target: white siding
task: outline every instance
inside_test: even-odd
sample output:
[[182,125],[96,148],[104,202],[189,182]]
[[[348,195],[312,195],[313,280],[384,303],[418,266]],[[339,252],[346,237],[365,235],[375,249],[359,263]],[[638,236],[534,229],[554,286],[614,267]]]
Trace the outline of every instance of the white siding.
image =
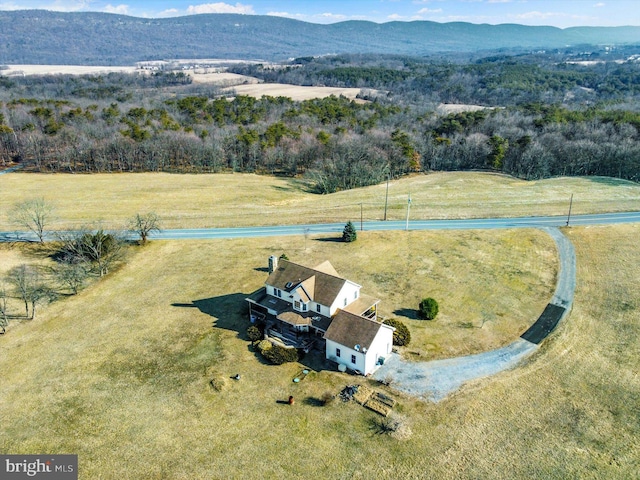
[[[361,372],[365,372],[365,355],[361,352],[357,352],[351,348],[342,345],[331,340],[327,339],[326,342],[326,358],[340,364],[344,364],[349,370],[358,370]],[[336,349],[339,348],[341,353],[340,359],[336,357]],[[354,354],[357,363],[352,363],[351,358]]]
[[[376,368],[379,357],[388,357],[392,350],[393,328],[382,324],[372,343],[366,353],[356,351],[351,347],[345,346],[328,339],[326,341],[326,358],[330,360],[344,365],[351,370],[357,370],[366,375],[371,374]],[[356,364],[350,361],[353,354],[356,358]],[[338,359],[336,351],[339,347],[341,355]]]
[[381,324],[381,327],[375,337],[366,353],[366,362],[364,370],[365,374],[371,373],[375,370],[377,363],[379,357],[388,357],[392,351],[393,333],[393,328],[387,325]]
[[[334,315],[338,309],[344,308],[345,306],[351,303],[357,298],[355,294],[357,291],[359,297],[359,291],[361,286],[347,280],[340,291],[333,303],[330,307],[330,316]],[[345,304],[345,298],[346,300],[346,305]]]
[[[329,307],[317,303],[311,302],[310,303],[309,311],[313,313],[313,314],[317,314],[322,315],[326,317],[330,317],[330,312]],[[320,305],[320,311],[318,311],[317,306]]]

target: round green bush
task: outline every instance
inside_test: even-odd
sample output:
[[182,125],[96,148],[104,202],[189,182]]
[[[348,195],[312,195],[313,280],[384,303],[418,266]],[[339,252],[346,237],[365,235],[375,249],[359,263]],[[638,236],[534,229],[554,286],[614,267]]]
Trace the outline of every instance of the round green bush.
[[247,332],[247,336],[251,342],[256,342],[262,339],[263,337],[263,333],[260,328],[255,325],[252,325],[247,328],[246,334]]
[[410,343],[411,339],[411,335],[409,329],[404,323],[399,320],[395,319],[387,319],[382,322],[395,328],[395,331],[393,333],[393,345],[400,346],[406,346]]
[[285,363],[298,361],[299,357],[297,349],[293,348],[288,348],[274,344],[268,340],[262,340],[257,346],[257,348],[266,360],[274,364],[279,365]]
[[438,302],[434,299],[429,297],[424,299],[420,302],[418,313],[420,318],[428,320],[433,320],[437,316],[439,309]]

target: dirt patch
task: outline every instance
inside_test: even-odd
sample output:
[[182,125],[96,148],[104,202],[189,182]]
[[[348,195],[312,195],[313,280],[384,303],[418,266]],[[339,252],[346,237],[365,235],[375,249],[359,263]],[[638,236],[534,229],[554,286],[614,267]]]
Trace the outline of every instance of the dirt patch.
[[437,108],[438,113],[443,114],[459,113],[468,112],[472,112],[487,109],[493,109],[496,107],[490,107],[477,105],[455,104],[439,104]]
[[243,75],[226,72],[206,73],[200,73],[196,71],[190,74],[194,84],[211,84],[223,87],[230,87],[245,84],[256,84],[260,82],[257,78]]

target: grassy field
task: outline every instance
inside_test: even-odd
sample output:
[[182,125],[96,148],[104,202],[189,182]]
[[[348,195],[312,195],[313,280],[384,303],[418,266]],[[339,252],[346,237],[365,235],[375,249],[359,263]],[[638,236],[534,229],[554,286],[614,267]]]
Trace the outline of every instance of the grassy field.
[[[515,257],[495,277],[492,312],[512,313],[515,303],[499,305],[502,296],[514,297],[508,269],[518,267],[536,293],[534,283],[553,277],[553,254],[549,241],[536,232],[414,233],[366,233],[352,246],[309,239],[305,251],[304,238],[275,238],[264,241],[156,242],[138,251],[122,269],[78,295],[48,306],[37,321],[20,324],[0,341],[0,413],[0,451],[26,453],[79,453],[81,478],[187,478],[633,478],[638,472],[640,421],[637,400],[640,396],[639,362],[640,340],[640,306],[637,293],[640,225],[569,229],[578,257],[578,287],[573,312],[523,367],[477,382],[435,405],[399,396],[399,411],[408,418],[413,435],[403,442],[375,432],[376,415],[352,403],[318,407],[318,397],[357,380],[345,374],[319,370],[297,385],[291,382],[301,365],[270,366],[262,363],[245,341],[242,298],[263,283],[266,274],[254,269],[264,266],[268,254],[285,252],[294,260],[303,254],[315,262],[331,256],[338,271],[362,283],[366,291],[380,296],[396,309],[410,300],[389,299],[385,278],[372,278],[373,265],[348,259],[366,256],[367,245],[413,252],[411,261],[394,260],[421,282],[448,267],[462,276],[460,256],[512,249]],[[534,300],[523,294],[518,300],[523,308],[539,309]],[[208,386],[213,377],[225,384],[219,393]],[[294,407],[277,403],[291,395],[297,399]],[[379,272],[391,268],[394,259],[380,261]],[[438,259],[435,250],[443,246],[453,252]],[[445,328],[445,313],[431,325]],[[461,333],[472,330],[449,324],[450,331]],[[478,260],[469,262],[468,271],[483,267]],[[524,254],[534,248],[543,260]],[[237,372],[243,376],[239,382],[228,378]],[[318,359],[308,358],[309,365],[319,366]],[[494,328],[489,320],[482,329]],[[529,240],[515,241],[522,234]]]
[[[17,229],[9,220],[9,212],[14,204],[28,198],[43,197],[57,208],[58,222],[52,227],[62,229],[100,221],[107,227],[119,227],[138,212],[154,211],[160,215],[166,228],[239,226],[296,223],[342,222],[350,219],[359,222],[361,209],[365,220],[383,219],[386,189],[385,184],[320,196],[310,193],[301,180],[244,174],[180,175],[151,173],[82,175],[13,173],[0,178],[0,231]],[[570,194],[574,193],[573,214],[640,210],[640,184],[606,178],[559,178],[528,182],[501,175],[469,172],[417,175],[390,182],[387,219],[400,221],[406,218],[407,197],[410,192],[412,200],[411,219],[487,217],[491,216],[567,215]]]

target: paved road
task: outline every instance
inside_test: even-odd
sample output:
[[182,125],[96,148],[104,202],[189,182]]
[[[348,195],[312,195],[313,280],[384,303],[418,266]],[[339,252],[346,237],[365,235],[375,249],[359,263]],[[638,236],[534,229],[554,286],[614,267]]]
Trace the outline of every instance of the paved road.
[[0,171],[0,175],[7,174],[18,170],[24,167],[21,165],[16,165],[18,166],[11,167]]
[[[264,237],[286,235],[300,235],[306,231],[310,234],[327,234],[334,233],[340,236],[344,227],[344,223],[330,223],[324,224],[254,227],[203,229],[166,230],[158,234],[154,234],[151,238],[162,239],[195,239]],[[409,222],[409,230],[437,230],[531,228],[558,227],[566,225],[567,217],[520,217],[518,218],[468,219],[458,220],[417,220]],[[595,225],[640,222],[640,212],[623,212],[602,214],[576,215],[571,217],[570,225]],[[369,221],[362,224],[363,230],[370,231],[393,230],[404,230],[406,226],[406,221]],[[354,222],[357,229],[361,226],[358,222]]]
[[[310,234],[332,234],[341,235],[345,223],[274,226],[263,226],[228,228],[170,229],[150,235],[150,239],[167,240],[198,239],[224,239],[300,235],[306,232]],[[420,220],[410,221],[409,230],[447,230],[480,229],[537,228],[566,226],[567,217],[518,217],[513,218],[464,219],[460,220]],[[572,216],[570,222],[571,226],[588,225],[601,225],[640,222],[640,212],[613,213],[580,215]],[[406,229],[406,221],[369,221],[362,224],[365,231],[402,230]],[[0,232],[0,241],[36,241],[35,235],[29,232]],[[47,238],[55,238],[54,234],[48,233]],[[354,222],[356,228],[360,228],[360,223]]]

